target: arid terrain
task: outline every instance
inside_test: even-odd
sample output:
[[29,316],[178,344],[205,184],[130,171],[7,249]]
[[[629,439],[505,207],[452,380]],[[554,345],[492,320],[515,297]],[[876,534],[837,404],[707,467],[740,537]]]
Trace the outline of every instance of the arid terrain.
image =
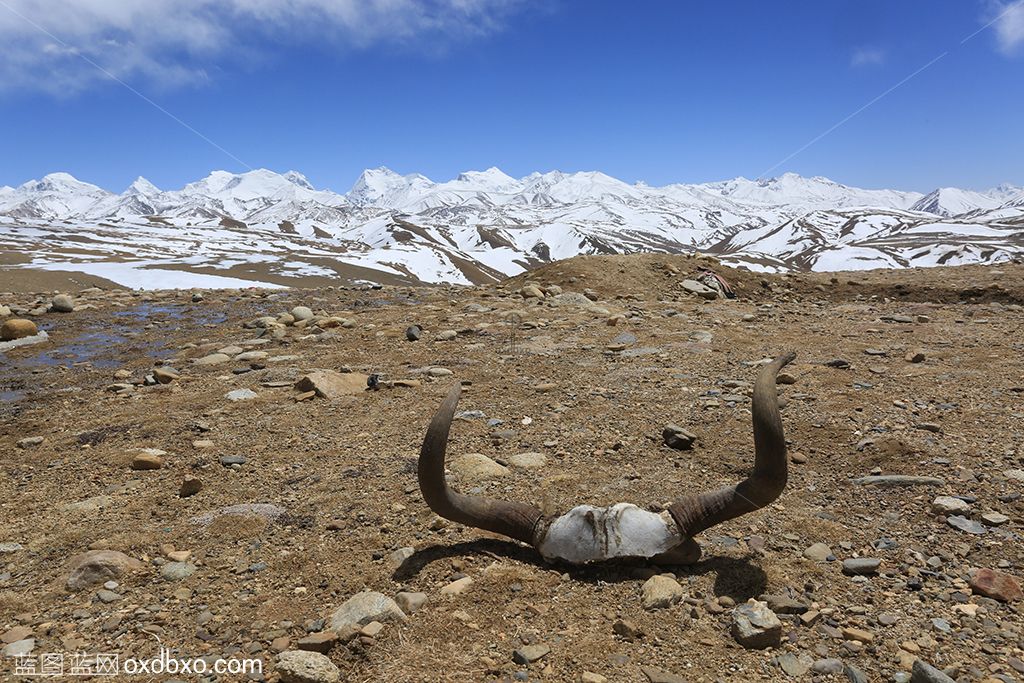
[[[501,283],[476,287],[408,286],[136,292],[115,288],[63,289],[75,299],[72,313],[47,312],[55,291],[28,293],[19,283],[0,281],[1,310],[35,321],[50,339],[0,353],[0,643],[37,654],[86,652],[152,657],[162,645],[181,657],[262,658],[262,680],[279,681],[278,653],[314,649],[325,653],[344,681],[437,682],[909,681],[917,659],[915,680],[1024,681],[1024,606],[1017,583],[1024,574],[1024,349],[1024,264],[770,276],[730,269],[700,257],[648,255],[583,257],[553,263]],[[437,518],[424,503],[416,482],[416,458],[429,419],[454,381],[465,385],[448,452],[451,485],[464,492],[532,502],[551,512],[623,501],[658,510],[681,495],[741,480],[754,462],[748,397],[761,362],[791,349],[799,354],[779,389],[790,459],[788,487],[774,504],[698,535],[704,554],[696,565],[664,568],[638,562],[579,567],[547,565],[532,548]],[[747,649],[732,634],[736,610],[750,599],[763,600],[781,621],[781,642],[766,649]],[[404,619],[385,609],[354,628],[331,615],[362,590],[378,592],[410,608]],[[732,283],[739,299],[705,301],[680,288],[682,279],[711,266]],[[327,398],[294,383],[318,369],[351,375],[360,390]],[[645,581],[668,572],[680,587],[663,608],[645,604]],[[666,447],[661,430],[671,422],[697,435],[691,451]],[[104,549],[128,556],[99,579],[83,563]],[[469,453],[483,454],[502,467],[473,468]],[[1,658],[0,679],[15,680],[12,657]],[[361,390],[371,374],[380,374],[377,391]]]

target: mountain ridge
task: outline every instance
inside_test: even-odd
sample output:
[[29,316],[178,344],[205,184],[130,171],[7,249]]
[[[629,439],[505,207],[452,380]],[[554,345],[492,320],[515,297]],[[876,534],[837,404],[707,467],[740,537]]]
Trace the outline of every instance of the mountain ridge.
[[[151,259],[150,269],[169,264],[178,267],[244,271],[243,263],[259,263],[282,279],[337,271],[336,262],[413,281],[466,283],[516,273],[540,263],[582,254],[707,251],[730,263],[758,270],[830,270],[998,262],[1024,254],[1024,189],[1005,184],[983,192],[942,187],[930,193],[855,188],[819,176],[808,178],[790,172],[774,178],[750,180],[742,177],[706,183],[651,186],[641,182],[630,184],[598,171],[532,173],[517,179],[494,167],[438,182],[418,173],[402,175],[383,167],[365,170],[345,194],[315,188],[301,172],[260,169],[239,173],[217,170],[176,190],[163,190],[141,177],[117,194],[60,172],[10,188],[0,188],[0,249],[7,245],[54,269],[70,263],[98,270],[105,258]],[[61,256],[70,241],[88,242],[97,257]]]

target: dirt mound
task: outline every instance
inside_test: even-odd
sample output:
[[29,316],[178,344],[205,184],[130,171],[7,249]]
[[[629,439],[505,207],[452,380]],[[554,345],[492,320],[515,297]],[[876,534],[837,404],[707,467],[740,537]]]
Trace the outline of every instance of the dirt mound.
[[647,299],[672,296],[678,292],[680,281],[709,269],[724,278],[741,298],[756,302],[774,300],[790,295],[809,296],[837,301],[882,298],[912,302],[950,303],[959,301],[981,303],[995,301],[1005,303],[1024,303],[1024,264],[1010,262],[997,266],[945,266],[911,271],[884,269],[831,272],[771,274],[730,267],[707,255],[634,254],[583,256],[543,265],[507,280],[505,286],[517,288],[530,281],[577,290],[587,287],[596,291],[604,298],[630,296]]

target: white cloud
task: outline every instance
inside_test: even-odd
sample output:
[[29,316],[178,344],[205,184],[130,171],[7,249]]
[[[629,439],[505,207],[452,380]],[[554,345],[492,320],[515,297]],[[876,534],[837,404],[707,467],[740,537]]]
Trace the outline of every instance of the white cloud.
[[107,77],[90,60],[121,80],[138,79],[163,87],[204,82],[220,60],[257,57],[268,44],[313,44],[328,47],[364,48],[382,42],[408,45],[417,41],[431,49],[458,39],[488,34],[500,29],[505,18],[528,0],[0,0],[0,88],[32,88],[58,93],[78,92]]
[[851,66],[855,67],[868,66],[875,66],[884,64],[886,59],[886,52],[880,48],[867,46],[856,48],[851,57]]
[[994,25],[997,41],[1000,51],[1007,55],[1015,54],[1024,43],[1024,0],[1018,0],[1010,3],[996,2],[994,9],[995,21]]

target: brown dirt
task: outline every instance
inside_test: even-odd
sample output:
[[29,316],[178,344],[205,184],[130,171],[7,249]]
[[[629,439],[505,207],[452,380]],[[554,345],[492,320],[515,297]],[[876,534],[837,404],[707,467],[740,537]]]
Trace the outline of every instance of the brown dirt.
[[[211,292],[198,304],[181,292],[89,292],[76,299],[97,308],[38,317],[52,342],[0,355],[0,397],[20,399],[0,403],[0,542],[19,542],[24,549],[0,556],[0,631],[27,624],[37,640],[36,652],[108,652],[151,657],[159,646],[143,627],[185,656],[256,654],[273,681],[270,641],[276,631],[298,640],[310,620],[322,619],[358,590],[427,592],[429,603],[402,624],[388,624],[376,639],[330,652],[345,681],[508,681],[519,670],[532,680],[577,681],[586,670],[623,682],[647,681],[640,666],[656,666],[690,681],[790,680],[773,661],[784,653],[839,657],[879,682],[902,670],[900,644],[913,640],[927,662],[957,668],[963,681],[1012,671],[1024,645],[1020,606],[979,599],[963,583],[969,568],[999,566],[1020,577],[1024,554],[1019,538],[1024,504],[1006,497],[1023,487],[1002,472],[1024,466],[1024,379],[1020,364],[1024,267],[1018,265],[780,277],[720,269],[741,293],[741,300],[704,303],[685,295],[675,284],[699,263],[684,256],[586,257],[547,266],[500,286]],[[641,607],[640,587],[657,569],[639,563],[580,568],[546,565],[533,550],[454,524],[437,524],[416,490],[415,459],[427,422],[453,380],[467,385],[459,410],[480,410],[503,425],[472,418],[455,423],[449,455],[478,451],[498,460],[526,450],[544,452],[548,465],[482,484],[484,492],[564,510],[579,503],[662,505],[683,493],[736,481],[751,467],[752,443],[747,406],[720,398],[746,389],[722,387],[729,380],[754,381],[757,361],[788,349],[798,350],[794,385],[781,387],[787,439],[808,462],[790,466],[790,485],[775,505],[701,534],[702,562],[673,570],[693,603],[649,613]],[[257,335],[241,323],[297,305],[352,319],[356,325],[315,334],[289,327],[285,338],[257,348],[291,359],[234,376],[244,362],[195,367],[190,360]],[[821,624],[807,628],[784,616],[786,639],[779,650],[745,651],[729,635],[729,603],[783,591],[825,613]],[[68,558],[91,547],[110,547],[147,561],[147,570],[120,580],[122,600],[108,604],[64,588]],[[296,402],[294,389],[264,385],[297,378],[305,369],[342,368],[424,383],[337,399]],[[978,537],[956,531],[929,510],[937,494],[974,495],[973,512],[1000,511],[1010,523]],[[600,293],[599,307],[631,317],[611,327],[603,314],[524,301],[515,293],[525,280]],[[820,540],[840,559],[859,555],[883,558],[882,574],[861,583],[841,574],[839,562],[813,563],[801,553]],[[107,390],[119,368],[138,382],[158,359],[182,371],[181,380],[120,395]],[[849,484],[877,467],[881,472],[941,476],[945,486],[887,490]],[[287,511],[282,519],[222,518],[203,528],[192,517],[238,503],[272,503]],[[165,544],[192,551],[199,570],[181,583],[165,582],[152,562],[165,555]],[[669,451],[660,442],[661,426],[671,420],[700,436],[692,452]],[[138,472],[127,467],[133,448],[159,448],[169,452],[163,469]],[[528,667],[512,663],[512,652],[526,642],[547,643],[552,653]],[[475,579],[467,593],[446,599],[437,592],[461,573]],[[616,619],[632,620],[646,635],[630,643],[612,633]],[[869,630],[874,642],[857,647],[835,634],[845,626]],[[406,545],[417,551],[399,572],[388,566],[387,554]],[[200,494],[180,499],[178,488],[187,473],[204,481]],[[107,495],[111,504],[90,513],[66,505]],[[638,339],[622,354],[606,347],[624,331]],[[240,387],[258,392],[255,400],[231,403],[224,394]],[[511,310],[523,312],[512,355],[508,319]],[[407,343],[403,330],[413,322],[425,327],[422,341]],[[0,303],[28,307],[35,297],[6,294]],[[218,464],[228,454],[248,460],[237,472]],[[455,375],[434,380],[418,370],[436,365]],[[35,448],[17,448],[17,440],[38,434],[47,440]],[[891,315],[928,316],[928,322],[886,323]],[[974,617],[953,610],[960,601],[980,606]],[[925,362],[905,362],[906,350],[921,348]],[[715,335],[711,345],[690,337],[699,329]],[[934,629],[935,617],[950,621],[951,635]],[[461,332],[452,342],[434,339],[447,328]],[[851,362],[846,371],[823,364],[838,357]],[[451,483],[466,492],[474,486],[453,475]],[[939,434],[915,427],[923,422],[941,425]],[[90,347],[96,333],[117,336]],[[494,310],[467,312],[468,303]],[[103,630],[113,614],[121,624]]]

